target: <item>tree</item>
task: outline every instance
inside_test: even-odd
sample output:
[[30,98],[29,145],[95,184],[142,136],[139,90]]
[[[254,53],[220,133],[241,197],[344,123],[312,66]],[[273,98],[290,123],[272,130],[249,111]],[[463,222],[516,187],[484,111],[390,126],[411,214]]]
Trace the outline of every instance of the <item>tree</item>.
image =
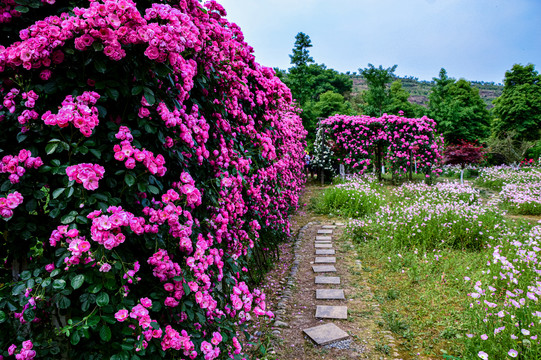
[[416,116],[416,106],[409,101],[410,93],[403,88],[401,80],[395,80],[391,85],[389,93],[389,98],[390,102],[385,108],[384,112],[390,114],[399,115],[400,111],[403,111],[403,116],[412,118]]
[[[303,109],[301,116],[304,126],[308,131],[307,141],[309,146],[313,143],[319,114],[322,110],[315,109],[315,105],[320,101],[320,95],[326,92],[331,92],[342,96],[342,104],[346,107],[344,96],[348,96],[352,89],[353,82],[347,75],[337,72],[336,70],[327,68],[324,64],[316,64],[310,55],[308,50],[312,45],[309,36],[301,32],[295,36],[296,41],[290,57],[292,66],[287,73],[278,69],[277,74],[280,78],[291,90],[293,97]],[[323,102],[326,103],[331,99],[328,99]],[[336,101],[336,96],[333,101]]]
[[311,41],[308,35],[301,32],[296,35],[294,47],[290,56],[290,61],[293,67],[289,69],[289,73],[287,77],[287,84],[291,90],[293,98],[296,99],[301,106],[307,101],[310,95],[309,88],[309,83],[308,64],[315,62],[309,54],[308,48],[312,47]]
[[505,133],[515,129],[517,140],[538,140],[541,136],[541,77],[535,69],[533,64],[529,64],[525,66],[519,64],[515,64],[510,71],[505,72],[504,88],[501,96],[494,100],[494,113],[498,118],[494,123],[494,129],[497,134],[501,133],[504,137]]
[[438,129],[448,143],[458,144],[462,141],[472,142],[488,137],[490,133],[490,115],[483,100],[481,99],[478,89],[471,86],[469,82],[463,79],[456,81],[448,76],[444,68],[440,70],[439,78],[434,78],[435,84],[429,96],[429,117],[433,118],[438,123]]
[[368,86],[368,90],[364,95],[367,105],[365,108],[365,114],[372,116],[382,116],[384,109],[390,102],[389,91],[387,85],[395,76],[393,75],[398,65],[395,65],[390,68],[384,69],[380,64],[379,68],[375,68],[372,64],[369,63],[367,68],[363,69],[359,69],[360,73],[366,81]]
[[317,117],[324,118],[337,114],[348,115],[352,115],[352,109],[350,103],[346,101],[342,95],[331,91],[328,91],[320,95],[320,100],[314,104],[314,111]]
[[483,160],[486,153],[486,151],[482,146],[478,146],[471,142],[462,141],[459,143],[451,144],[446,147],[443,156],[443,160],[444,164],[449,165],[461,165],[461,174],[460,179],[462,185],[463,183],[463,176],[464,170],[467,164],[479,163]]
[[293,50],[293,54],[289,55],[291,64],[298,68],[306,66],[310,63],[314,62],[313,58],[310,55],[308,49],[313,46],[309,37],[309,36],[302,32],[299,32],[295,38],[295,42]]

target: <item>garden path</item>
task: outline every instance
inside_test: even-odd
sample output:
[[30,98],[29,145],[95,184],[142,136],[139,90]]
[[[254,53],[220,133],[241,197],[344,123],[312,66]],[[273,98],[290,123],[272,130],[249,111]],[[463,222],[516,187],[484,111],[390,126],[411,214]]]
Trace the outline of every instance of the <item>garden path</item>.
[[[273,299],[269,299],[276,317],[270,330],[273,334],[273,347],[271,359],[294,360],[333,359],[337,360],[354,359],[398,359],[402,358],[395,350],[395,341],[391,333],[383,329],[377,324],[381,322],[379,306],[375,300],[367,278],[363,275],[362,266],[351,242],[342,236],[345,226],[342,220],[313,214],[306,207],[291,218],[298,235],[291,251],[289,276],[283,279],[282,283],[286,287]],[[307,203],[323,189],[315,186],[309,186],[301,202]]]

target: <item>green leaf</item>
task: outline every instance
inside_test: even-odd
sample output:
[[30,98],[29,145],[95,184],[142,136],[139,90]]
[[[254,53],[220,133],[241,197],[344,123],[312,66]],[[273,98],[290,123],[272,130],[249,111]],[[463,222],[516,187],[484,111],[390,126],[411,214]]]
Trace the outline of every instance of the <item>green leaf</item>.
[[77,345],[80,341],[80,335],[78,331],[75,331],[71,334],[70,339],[70,343],[73,345]]
[[46,153],[49,155],[53,153],[54,153],[57,148],[59,144],[58,142],[53,142],[55,143],[48,143],[45,148]]
[[69,214],[64,216],[61,219],[61,223],[65,225],[65,224],[69,224],[73,222],[75,220],[75,216]]
[[80,288],[83,284],[85,279],[84,275],[80,274],[71,279],[71,285],[73,289],[77,289]]
[[18,133],[16,138],[19,143],[23,142],[27,137],[27,135],[21,132],[19,133]]
[[96,315],[94,315],[89,318],[88,319],[86,323],[89,327],[93,327],[97,325],[100,321],[101,320],[100,316]]
[[118,100],[119,96],[119,92],[115,89],[109,88],[108,90],[107,88],[106,94],[111,98],[116,101]]
[[36,210],[38,205],[36,199],[31,199],[30,201],[26,203],[25,207],[26,209],[29,213],[34,211]]
[[3,311],[0,310],[0,324],[6,321],[7,319],[7,314]]
[[59,197],[65,190],[65,188],[59,188],[55,190],[54,189],[52,196],[53,194],[53,199],[55,199]]
[[97,296],[96,300],[96,304],[100,307],[101,307],[105,306],[109,304],[109,296],[107,293],[103,292],[102,292]]
[[96,70],[97,71],[101,73],[105,73],[107,69],[106,64],[105,62],[99,59],[96,59],[94,62],[94,67]]
[[58,304],[59,308],[62,309],[68,309],[71,305],[71,300],[65,296],[61,296],[59,301]]
[[148,191],[153,194],[159,194],[159,190],[156,186],[150,185],[148,187]]
[[21,13],[27,13],[29,10],[29,8],[24,6],[18,6],[13,9]]
[[54,277],[60,273],[62,271],[59,269],[54,269],[50,274],[51,279],[53,277]]
[[153,91],[149,88],[145,87],[144,90],[144,96],[146,100],[150,105],[154,105],[155,101],[155,97]]
[[135,177],[128,173],[125,176],[124,180],[126,184],[130,187],[134,185],[136,181]]
[[191,290],[187,283],[183,283],[183,288],[186,295],[189,295],[191,292]]
[[29,323],[33,321],[35,317],[35,314],[33,310],[32,309],[28,309],[24,312],[23,317],[23,319]]
[[23,271],[20,275],[21,279],[25,281],[31,278],[32,275],[30,271]]
[[143,93],[143,86],[138,85],[138,86],[133,87],[131,90],[131,94],[133,95],[137,95],[141,93],[142,91]]
[[55,279],[53,282],[53,289],[58,290],[62,290],[64,289],[66,285],[66,281],[62,279]]
[[12,295],[16,296],[22,293],[26,288],[26,284],[20,284],[16,286],[12,289]]
[[111,332],[110,327],[104,324],[101,328],[99,333],[100,337],[103,341],[108,342],[111,340]]

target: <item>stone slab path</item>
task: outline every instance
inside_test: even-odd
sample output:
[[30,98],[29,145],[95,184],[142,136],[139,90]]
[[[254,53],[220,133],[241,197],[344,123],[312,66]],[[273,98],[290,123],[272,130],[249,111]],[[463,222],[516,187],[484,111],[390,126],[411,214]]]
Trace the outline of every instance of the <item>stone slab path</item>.
[[315,259],[315,263],[318,264],[328,264],[332,263],[332,264],[336,263],[336,257],[316,257]]
[[350,336],[344,331],[337,326],[331,323],[322,325],[303,330],[311,339],[319,345],[325,345],[334,342],[346,339]]
[[322,276],[316,276],[315,280],[315,284],[332,284],[337,285],[341,283],[340,277]]
[[335,250],[333,249],[316,249],[315,254],[318,255],[335,255]]
[[314,272],[317,273],[335,272],[337,271],[334,265],[315,265],[313,266],[312,267]]
[[[302,330],[317,344],[323,345],[350,338],[348,334],[332,322],[322,325]],[[317,232],[314,243],[315,255],[335,255],[335,249],[333,249],[332,236],[336,227],[335,225],[323,225]],[[317,304],[316,309],[315,318],[319,318],[337,320],[347,320],[347,306],[339,306],[321,305]],[[317,300],[346,300],[343,289],[316,289],[315,296]],[[317,285],[323,284],[328,285],[340,285],[340,277],[335,277],[315,276],[314,282]],[[336,264],[337,260],[336,256],[315,256],[314,264]],[[315,274],[325,272],[331,269],[331,266],[321,265],[314,265],[312,267]],[[318,253],[318,251],[327,251],[325,254]],[[336,272],[336,267],[332,266],[334,272]],[[321,236],[318,234],[324,234],[327,236]],[[321,250],[322,248],[326,248],[326,250]]]
[[348,311],[347,306],[333,306],[317,305],[316,312],[316,318],[335,319],[347,320],[347,312]]
[[[280,282],[292,286],[283,292],[286,300],[281,299],[277,304],[276,317],[271,331],[280,339],[275,343],[277,358],[285,360],[317,360],[324,359],[339,360],[343,359],[380,360],[401,359],[392,348],[391,354],[385,354],[378,350],[378,344],[388,344],[393,346],[387,331],[382,330],[376,321],[381,322],[378,305],[372,301],[373,295],[358,263],[350,239],[341,236],[344,230],[344,224],[331,225],[327,222],[314,221],[301,227],[294,247],[294,275]],[[334,263],[318,263],[322,261],[331,261],[334,257]],[[327,233],[321,234],[322,229]]]

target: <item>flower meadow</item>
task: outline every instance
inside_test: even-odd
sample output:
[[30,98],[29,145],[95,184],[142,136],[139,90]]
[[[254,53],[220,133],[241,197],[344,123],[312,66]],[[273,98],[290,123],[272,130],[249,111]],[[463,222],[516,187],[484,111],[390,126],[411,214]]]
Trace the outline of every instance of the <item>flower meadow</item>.
[[528,215],[541,215],[541,170],[537,167],[524,167],[522,168],[503,166],[492,168],[483,168],[475,182],[480,186],[486,187],[492,190],[499,191],[499,204],[513,214]]
[[238,26],[227,21],[225,10],[213,0],[203,4],[195,0],[166,1],[96,0],[75,2],[8,0],[0,2],[0,33],[4,43],[0,47],[0,159],[0,258],[3,266],[0,270],[0,359],[155,359],[172,358],[209,359],[246,357],[243,331],[256,316],[271,317],[264,293],[256,288],[255,277],[290,232],[289,215],[296,208],[304,180],[303,165],[305,131],[288,89],[275,75],[274,70],[258,65]]
[[[375,168],[378,174],[382,165],[387,166],[394,179],[404,179],[416,169],[428,178],[441,172],[439,166],[442,156],[443,139],[437,134],[435,121],[426,117],[413,119],[400,116],[384,114],[381,118],[374,118],[367,116],[355,116],[335,115],[322,121],[320,127],[325,134],[326,142],[319,152],[328,152],[330,147],[338,161],[349,167],[355,172],[365,172]],[[318,158],[318,147],[314,157]]]
[[[350,210],[356,207],[344,202],[341,209],[333,209],[333,214],[350,216],[347,233],[355,242],[367,276],[373,277],[375,296],[380,301],[384,320],[381,325],[396,333],[407,350],[418,349],[411,355],[453,355],[449,358],[472,359],[536,359],[541,351],[540,340],[541,322],[539,254],[541,250],[541,224],[510,220],[505,217],[506,206],[490,201],[486,202],[470,181],[461,186],[458,182],[441,181],[431,186],[419,183],[406,183],[400,186],[383,186],[372,176],[350,177],[347,183],[325,190],[331,195],[343,188],[357,192],[356,197],[366,198],[367,207],[372,196],[379,200],[379,206],[371,206],[370,212],[356,214]],[[384,290],[378,290],[379,283]]]

